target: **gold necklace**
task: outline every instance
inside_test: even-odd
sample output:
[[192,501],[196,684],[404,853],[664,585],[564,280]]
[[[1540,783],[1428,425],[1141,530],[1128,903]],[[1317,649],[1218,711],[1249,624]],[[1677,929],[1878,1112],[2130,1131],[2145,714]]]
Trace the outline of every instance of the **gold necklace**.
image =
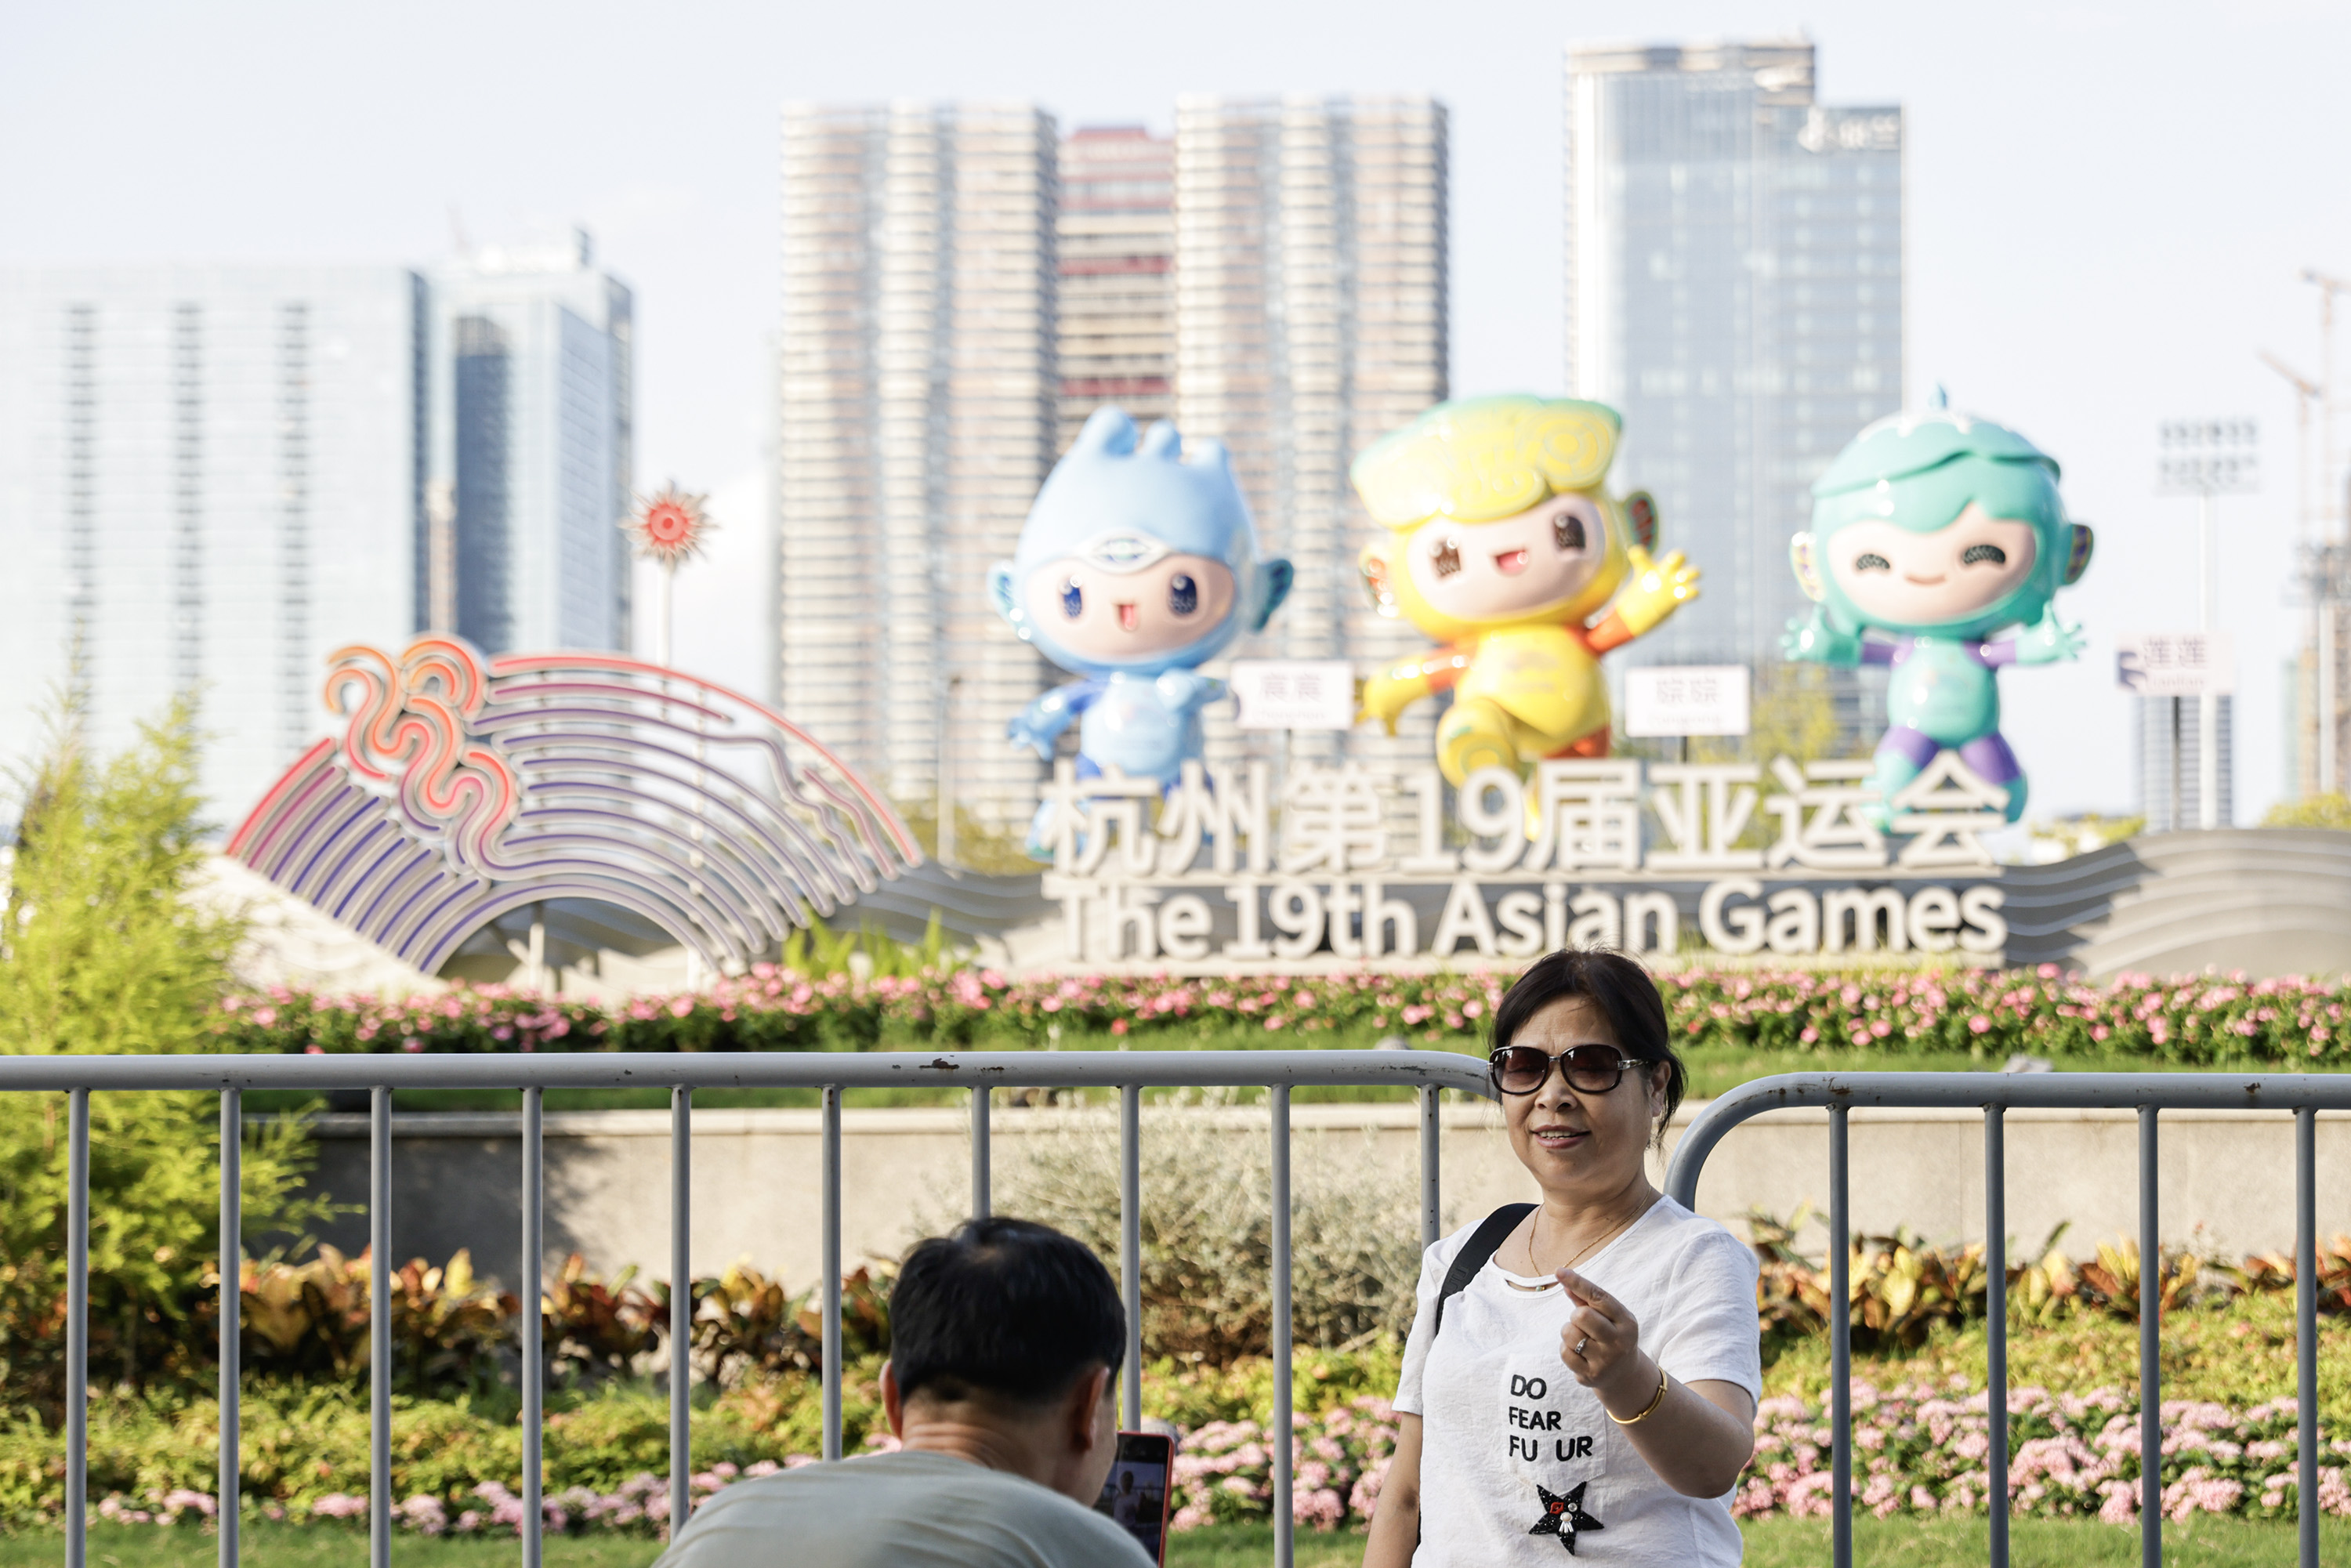
[[[1637,1213],[1604,1234],[1561,1266],[1562,1270],[1570,1269],[1597,1249],[1616,1237],[1645,1215],[1656,1199],[1653,1198]],[[1537,1249],[1541,1220],[1545,1210],[1538,1205],[1530,1230],[1528,1248],[1531,1269],[1540,1271]],[[1539,1285],[1523,1285],[1505,1276],[1504,1282],[1511,1288],[1523,1293],[1540,1293],[1562,1285],[1553,1270],[1554,1277]]]

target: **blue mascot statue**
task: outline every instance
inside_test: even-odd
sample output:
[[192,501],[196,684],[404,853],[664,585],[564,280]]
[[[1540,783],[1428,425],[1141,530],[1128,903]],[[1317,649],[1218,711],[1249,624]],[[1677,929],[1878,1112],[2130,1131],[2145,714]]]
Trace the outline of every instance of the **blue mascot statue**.
[[[1184,762],[1202,756],[1201,708],[1225,694],[1224,683],[1196,673],[1242,632],[1262,629],[1291,588],[1292,568],[1286,559],[1259,560],[1252,520],[1220,443],[1201,442],[1186,461],[1175,426],[1157,422],[1139,440],[1134,422],[1118,408],[1098,409],[1043,485],[1023,528],[1015,559],[994,567],[989,586],[994,604],[1019,636],[1080,678],[1047,692],[1009,722],[1008,737],[1049,758],[1058,737],[1073,721],[1080,722],[1078,774],[1091,778],[1112,767],[1172,787]],[[1032,831],[1029,851],[1042,859],[1045,850]]]

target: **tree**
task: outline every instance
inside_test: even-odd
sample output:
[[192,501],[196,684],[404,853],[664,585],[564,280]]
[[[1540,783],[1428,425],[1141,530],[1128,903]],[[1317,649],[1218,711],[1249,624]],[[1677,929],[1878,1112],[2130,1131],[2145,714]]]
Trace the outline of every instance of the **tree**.
[[2343,829],[2351,828],[2351,799],[2338,791],[2314,795],[2294,801],[2273,804],[2263,816],[2262,825],[2272,827]]
[[[0,1054],[179,1053],[212,1047],[211,1011],[230,984],[229,958],[243,932],[238,919],[197,911],[184,897],[205,856],[196,773],[200,747],[192,703],[179,700],[123,754],[100,763],[88,747],[86,706],[71,695],[54,703],[47,746],[22,780],[21,811],[0,936]],[[183,1374],[205,1356],[218,1301],[204,1274],[217,1249],[218,1100],[209,1093],[143,1092],[90,1096],[92,1370],[118,1368],[124,1382]],[[0,1094],[0,1383],[61,1410],[68,1100],[62,1094]],[[243,1187],[248,1225],[256,1229],[299,1225],[319,1211],[296,1195],[309,1159],[301,1131],[287,1121],[244,1136]]]
[[1758,666],[1753,678],[1749,734],[1743,737],[1698,737],[1690,743],[1691,760],[1708,762],[1752,761],[1767,767],[1772,759],[1784,755],[1800,762],[1834,758],[1850,747],[1840,746],[1841,736],[1827,670],[1819,664],[1776,663]]

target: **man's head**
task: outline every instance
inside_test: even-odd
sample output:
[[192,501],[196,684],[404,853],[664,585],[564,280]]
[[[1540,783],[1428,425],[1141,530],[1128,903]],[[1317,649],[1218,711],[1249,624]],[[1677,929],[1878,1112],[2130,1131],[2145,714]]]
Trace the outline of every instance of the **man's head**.
[[1088,1503],[1098,1495],[1115,1452],[1115,1421],[1111,1400],[1125,1349],[1124,1313],[1108,1270],[1083,1245],[1049,1227],[1008,1218],[967,1221],[949,1236],[925,1239],[906,1257],[891,1300],[892,1358],[883,1389],[893,1425],[912,1447],[924,1429],[974,1433],[1011,1469]]

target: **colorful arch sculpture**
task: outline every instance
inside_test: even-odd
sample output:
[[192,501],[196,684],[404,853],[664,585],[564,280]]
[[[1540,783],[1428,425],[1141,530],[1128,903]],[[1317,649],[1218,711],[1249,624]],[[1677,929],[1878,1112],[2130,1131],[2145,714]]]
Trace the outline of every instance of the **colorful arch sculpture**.
[[331,656],[325,701],[347,723],[342,737],[319,740],[272,787],[230,840],[227,854],[430,974],[471,934],[509,909],[565,896],[615,904],[655,923],[722,972],[753,962],[791,932],[920,863],[920,848],[883,797],[816,740],[770,707],[700,678],[612,654],[508,655],[490,661],[456,637],[424,636],[396,656],[360,644]]

